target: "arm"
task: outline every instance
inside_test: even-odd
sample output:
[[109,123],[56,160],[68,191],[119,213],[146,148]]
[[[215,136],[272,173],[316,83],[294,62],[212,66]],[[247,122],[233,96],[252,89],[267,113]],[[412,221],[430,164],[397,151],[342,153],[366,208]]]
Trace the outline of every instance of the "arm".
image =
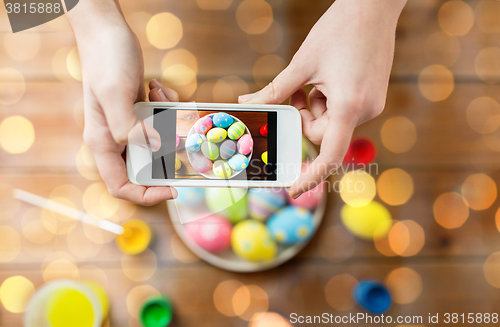
[[[337,0],[314,26],[287,68],[278,75],[268,86],[256,93],[239,97],[240,103],[257,103],[278,104],[290,97],[290,104],[300,110],[303,122],[303,132],[314,144],[321,144],[320,154],[307,170],[290,189],[290,195],[295,198],[318,185],[341,165],[351,139],[354,128],[380,114],[384,108],[394,52],[395,32],[398,18],[407,0]],[[315,85],[309,96],[310,109],[307,109],[307,96],[302,87],[309,84]]]
[[[74,31],[82,64],[85,120],[84,139],[94,157],[100,173],[110,193],[114,196],[145,205],[152,205],[176,196],[175,189],[167,187],[146,187],[135,185],[128,180],[125,163],[121,156],[129,139],[129,133],[139,122],[133,108],[134,103],[145,100],[142,53],[137,39],[123,17],[118,3],[111,0],[83,0],[67,14],[70,23]],[[147,132],[153,150],[158,150],[161,145],[160,135],[150,126]]]

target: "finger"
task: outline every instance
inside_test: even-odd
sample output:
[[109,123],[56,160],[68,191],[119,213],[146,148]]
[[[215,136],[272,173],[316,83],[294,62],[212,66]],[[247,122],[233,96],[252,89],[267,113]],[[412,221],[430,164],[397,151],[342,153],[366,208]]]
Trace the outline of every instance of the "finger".
[[161,148],[161,137],[159,133],[150,125],[143,121],[140,121],[137,125],[133,127],[129,134],[129,138],[128,143],[139,146],[145,149],[150,149],[155,152]]
[[168,187],[148,187],[132,184],[128,179],[125,163],[120,153],[107,151],[94,151],[93,154],[99,171],[111,195],[115,197],[130,201],[142,205],[150,206],[166,200],[175,198],[177,196],[177,192],[174,188]]
[[292,63],[279,74],[271,83],[261,90],[252,94],[243,95],[239,97],[239,103],[252,104],[281,104],[299,89],[303,86],[307,84],[310,79],[311,75],[309,67],[292,61]]
[[322,139],[320,154],[311,164],[305,173],[301,175],[297,181],[290,188],[289,193],[292,198],[297,198],[303,193],[317,186],[341,165],[351,139],[353,131],[356,125],[352,119],[332,115],[329,119],[329,122]]
[[169,101],[165,94],[162,90],[161,88],[154,88],[150,90],[149,97],[149,101],[152,102],[169,102]]
[[289,106],[290,105],[294,107],[298,110],[306,109],[307,107],[307,96],[305,91],[301,88],[295,92],[290,98]]
[[315,87],[314,87],[309,94],[309,96],[310,110],[313,115],[315,118],[319,118],[324,114],[327,109],[326,103],[327,99],[324,94]]
[[[161,89],[168,101],[177,102],[179,102],[179,97],[178,93],[174,90],[165,86],[155,79],[154,79],[150,81],[149,85],[150,89],[157,88]],[[163,101],[165,100],[160,100]]]

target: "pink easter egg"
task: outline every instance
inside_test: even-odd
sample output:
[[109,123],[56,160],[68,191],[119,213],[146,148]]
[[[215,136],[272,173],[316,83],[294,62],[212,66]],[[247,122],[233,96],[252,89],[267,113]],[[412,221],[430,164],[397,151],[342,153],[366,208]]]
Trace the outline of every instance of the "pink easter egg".
[[212,120],[209,115],[201,118],[194,124],[195,131],[199,134],[205,134],[211,129],[213,125]]
[[[296,199],[293,199],[287,194],[288,199],[290,204],[296,206],[305,208],[312,211],[317,207],[322,200],[325,195],[325,183],[323,182],[317,186],[313,189],[304,193]],[[303,175],[306,171],[310,164],[308,163],[303,163],[301,170]]]
[[209,159],[203,156],[202,158],[201,156],[197,158],[192,162],[193,167],[196,171],[201,173],[205,173],[211,170],[212,168],[212,161]]
[[176,149],[178,147],[180,140],[179,136],[176,132]]
[[252,151],[253,147],[253,141],[252,137],[248,134],[244,134],[239,140],[237,143],[237,146],[238,152],[244,155],[246,155],[250,153]]
[[200,219],[197,219],[185,225],[187,235],[197,244],[206,251],[213,253],[222,252],[230,247],[232,227],[231,223],[225,218],[215,215],[202,214]]

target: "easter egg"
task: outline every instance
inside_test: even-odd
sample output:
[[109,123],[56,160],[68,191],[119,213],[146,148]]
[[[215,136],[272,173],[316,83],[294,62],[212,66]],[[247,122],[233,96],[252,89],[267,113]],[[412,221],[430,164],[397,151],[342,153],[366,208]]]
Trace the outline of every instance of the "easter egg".
[[253,188],[248,190],[248,198],[249,214],[251,218],[263,221],[269,218],[273,214],[283,207],[286,203],[286,191],[283,189],[274,190],[276,189],[258,188]]
[[228,160],[228,163],[231,168],[238,171],[246,169],[248,167],[249,161],[247,157],[241,154],[236,154]]
[[388,234],[392,224],[391,222],[392,218],[390,213],[381,203],[373,201],[364,206],[358,207],[353,207],[345,203],[340,212],[341,220],[345,227],[353,234],[361,238],[370,240],[382,238]]
[[220,178],[226,179],[230,177],[232,172],[227,162],[221,160],[217,160],[213,165],[213,171],[216,176]]
[[365,280],[360,282],[354,289],[353,296],[356,302],[362,307],[368,311],[372,313],[377,315],[382,314],[389,310],[392,303],[392,298],[386,286],[382,282],[375,280]]
[[209,117],[211,116],[206,116],[201,118],[195,123],[194,127],[195,131],[199,134],[206,134],[212,127],[212,119]]
[[191,134],[186,140],[185,146],[187,150],[188,151],[192,153],[198,152],[199,151],[204,140],[203,139],[199,134]]
[[205,173],[211,170],[212,168],[212,161],[209,159],[205,157],[201,157],[201,156],[192,161],[192,165],[193,167],[196,171],[201,173]]
[[211,212],[227,218],[230,222],[235,223],[247,217],[248,213],[248,206],[246,193],[247,193],[246,189],[238,188],[207,188],[205,194],[205,200],[207,205]]
[[225,129],[221,128],[213,128],[207,133],[207,137],[208,141],[215,143],[219,143],[226,139],[227,133]]
[[232,224],[226,219],[216,215],[203,215],[201,219],[197,219],[185,225],[185,229],[188,236],[197,244],[206,251],[213,253],[221,252],[229,248],[231,243],[231,238]]
[[268,161],[268,151],[266,151],[262,153],[261,158],[263,162],[267,165]]
[[219,150],[218,146],[214,143],[207,141],[205,143],[204,141],[201,147],[201,150],[204,156],[212,160],[214,160],[218,158],[219,156]]
[[220,128],[228,128],[232,123],[233,125],[233,118],[229,114],[222,112],[220,112],[213,115],[213,121],[214,125]]
[[313,217],[310,211],[304,208],[293,206],[288,206],[275,214],[267,221],[267,226],[273,238],[279,243],[287,245],[297,244],[310,238],[314,231]]
[[235,140],[239,139],[244,133],[246,129],[246,127],[243,123],[238,121],[238,122],[233,123],[229,128],[227,132],[230,139]]
[[344,164],[351,164],[352,166],[359,165],[367,165],[372,162],[375,158],[376,154],[376,150],[375,146],[372,141],[366,138],[357,138],[352,140],[350,145],[344,158]]
[[238,152],[244,155],[247,155],[252,151],[254,142],[250,134],[245,134],[238,140],[237,145]]
[[264,224],[255,220],[245,220],[235,225],[232,232],[231,239],[232,250],[239,256],[247,260],[255,262],[270,260],[276,256],[277,250],[277,246]]
[[[290,205],[293,205],[306,208],[312,211],[316,208],[323,199],[325,190],[325,183],[321,183],[313,189],[306,192],[301,195],[296,199],[292,199],[291,197],[288,197]],[[310,164],[308,163],[303,163],[301,170],[303,175],[306,171]]]
[[176,132],[176,148],[177,148],[180,142],[180,139],[178,134]]
[[204,197],[204,189],[202,188],[188,187],[176,187],[176,188],[178,195],[174,200],[176,204],[179,204],[188,206],[192,206],[200,204]]
[[268,124],[263,125],[260,129],[260,133],[263,137],[267,137],[268,135]]
[[180,169],[182,167],[182,163],[179,159],[175,159],[175,169],[176,171]]
[[233,156],[236,151],[236,147],[237,149],[235,142],[231,140],[225,140],[220,146],[219,153],[220,151],[220,157],[227,160],[228,159]]

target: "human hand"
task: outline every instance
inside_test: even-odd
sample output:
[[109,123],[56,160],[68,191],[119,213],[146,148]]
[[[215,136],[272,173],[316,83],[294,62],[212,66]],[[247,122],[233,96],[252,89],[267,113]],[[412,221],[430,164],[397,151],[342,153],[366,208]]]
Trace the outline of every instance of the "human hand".
[[[337,0],[314,26],[287,68],[280,73],[268,86],[256,93],[240,96],[239,103],[247,103],[280,104],[290,97],[290,104],[301,111],[303,133],[315,144],[321,144],[321,150],[319,155],[300,178],[293,184],[289,191],[291,197],[295,198],[318,185],[332,173],[339,168],[342,163],[355,127],[375,117],[381,113],[385,105],[388,83],[393,60],[396,23],[406,0],[389,1],[367,0]],[[309,95],[309,109],[307,109],[308,98],[302,87],[309,84],[315,85]]]
[[[176,189],[168,187],[146,187],[133,184],[128,179],[126,166],[122,155],[129,140],[129,134],[134,126],[142,126],[134,111],[134,103],[145,100],[142,53],[137,39],[126,23],[117,6],[114,2],[87,0],[80,3],[67,14],[75,33],[82,66],[85,122],[84,139],[94,157],[98,169],[111,195],[143,205],[153,205],[177,196]],[[148,124],[146,127],[151,149],[156,152],[161,146],[160,135]],[[92,18],[92,24],[88,24],[88,18]]]

